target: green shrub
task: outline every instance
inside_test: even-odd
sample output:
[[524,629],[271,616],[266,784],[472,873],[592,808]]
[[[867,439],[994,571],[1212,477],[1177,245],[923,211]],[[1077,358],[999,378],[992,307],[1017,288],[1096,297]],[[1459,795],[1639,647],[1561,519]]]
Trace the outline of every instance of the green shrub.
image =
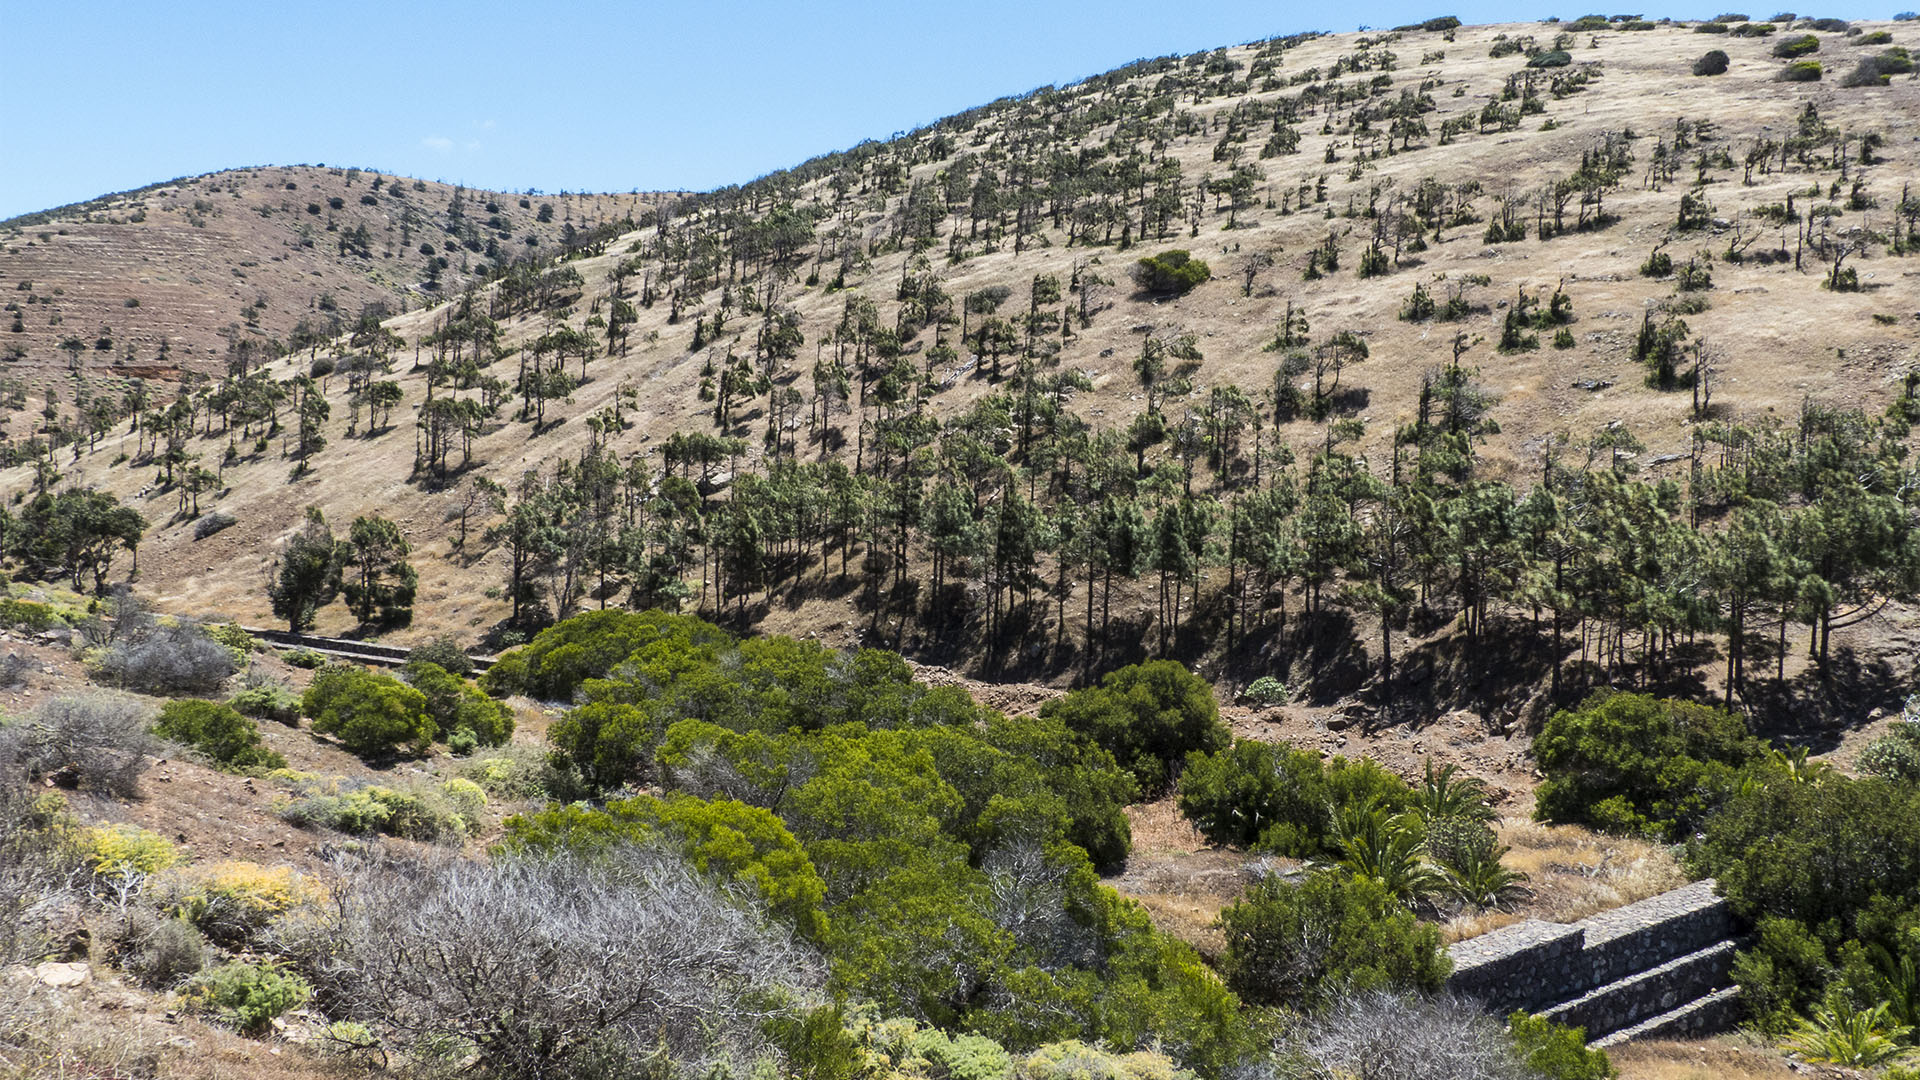
[[1318,755],[1256,740],[1236,740],[1226,751],[1191,754],[1181,780],[1178,804],[1183,814],[1212,842],[1252,848],[1294,857],[1307,857],[1320,853],[1328,819],[1327,794],[1323,769]]
[[1586,15],[1568,24],[1568,30],[1575,33],[1588,33],[1606,30],[1610,29],[1612,24],[1605,15]]
[[460,765],[459,775],[477,784],[491,797],[510,799],[548,799],[565,802],[578,798],[573,788],[578,782],[556,767],[548,751],[519,744],[510,744],[470,758]]
[[1849,43],[1854,46],[1865,46],[1887,44],[1892,41],[1891,32],[1884,30],[1880,30],[1863,34],[1852,38]]
[[1708,34],[1728,34],[1730,29],[1725,23],[1714,21],[1699,23],[1694,28],[1694,32]]
[[1920,722],[1904,718],[1886,733],[1872,741],[1857,757],[1857,768],[1864,773],[1890,780],[1910,782],[1920,781]]
[[1887,85],[1893,75],[1911,73],[1914,69],[1914,64],[1906,49],[1896,47],[1876,56],[1862,58],[1843,80],[1842,85],[1848,87],[1875,86]]
[[480,680],[481,689],[497,698],[520,692],[542,700],[570,700],[585,680],[604,677],[643,645],[678,642],[689,653],[707,652],[732,643],[732,636],[724,630],[696,618],[654,611],[638,612],[604,610],[586,613],[541,631],[528,645],[506,652]]
[[230,650],[233,654],[236,667],[243,667],[247,664],[250,654],[259,647],[258,642],[239,625],[231,623],[216,623],[205,626],[207,636]]
[[1164,1053],[1147,1050],[1124,1052],[1092,1046],[1078,1040],[1064,1040],[1039,1047],[1022,1057],[1011,1075],[1026,1080],[1193,1080],[1195,1073],[1178,1068]]
[[1770,23],[1746,23],[1735,26],[1732,31],[1732,37],[1764,37],[1775,33],[1778,27]]
[[325,656],[317,652],[302,647],[284,652],[283,659],[291,666],[309,670],[321,668],[326,662]]
[[49,605],[0,596],[0,625],[8,628],[29,630],[39,632],[61,625],[62,621]]
[[128,823],[94,827],[86,831],[82,843],[86,864],[96,876],[109,877],[126,873],[149,875],[171,867],[182,860],[173,843],[156,833]]
[[1671,256],[1663,252],[1655,251],[1648,258],[1639,268],[1639,272],[1642,276],[1657,278],[1669,276],[1672,272],[1673,266]]
[[1584,1029],[1559,1024],[1542,1017],[1516,1011],[1508,1019],[1509,1033],[1516,1054],[1533,1075],[1549,1080],[1609,1080],[1617,1074],[1604,1051],[1587,1049]]
[[362,756],[379,756],[402,752],[425,754],[438,732],[433,722],[426,714],[425,695],[391,677],[344,664],[331,666],[317,673],[303,697],[303,710],[311,719],[314,732],[336,735],[349,750]]
[[1218,924],[1227,942],[1220,967],[1229,987],[1249,1004],[1285,1006],[1306,1011],[1319,1007],[1337,990],[1360,991],[1381,987],[1437,991],[1451,968],[1436,928],[1419,922],[1377,882],[1334,871],[1311,873],[1297,886],[1270,875],[1222,912]]
[[405,666],[404,673],[411,686],[424,696],[426,715],[451,744],[458,737],[466,752],[478,745],[497,746],[506,742],[515,728],[514,714],[506,705],[489,697],[464,679],[431,662],[413,659]]
[[245,1034],[262,1034],[276,1017],[308,1001],[312,988],[303,978],[274,965],[258,965],[235,961],[202,973],[190,982],[185,997],[190,1006],[209,1013]]
[[152,731],[157,735],[191,747],[206,755],[222,768],[231,771],[266,770],[286,767],[286,758],[264,746],[257,725],[228,705],[196,699],[181,699],[167,702],[161,709]]
[[1311,858],[1335,853],[1329,832],[1333,815],[1349,806],[1374,806],[1395,814],[1414,806],[1414,792],[1408,785],[1370,759],[1336,757],[1324,765],[1317,753],[1255,740],[1238,740],[1221,753],[1191,753],[1180,782],[1179,807],[1209,840],[1297,858]]
[[1715,49],[1708,52],[1695,61],[1692,68],[1692,73],[1697,76],[1714,76],[1724,74],[1729,68],[1730,64],[1728,55],[1724,51]]
[[1285,704],[1291,697],[1291,691],[1284,682],[1272,676],[1262,676],[1249,685],[1241,696],[1242,700],[1258,707],[1270,707]]
[[1877,779],[1830,777],[1756,784],[1728,802],[1691,850],[1690,867],[1703,876],[1714,876],[1736,911],[1749,919],[1769,914],[1791,918],[1813,928],[1835,920],[1834,934],[1846,937],[1877,896],[1911,897],[1920,886],[1920,832],[1911,827],[1920,817],[1920,789]]
[[301,713],[302,697],[283,686],[255,686],[237,692],[228,701],[228,705],[241,714],[258,719],[267,719],[288,725],[296,725]]
[[310,793],[278,806],[280,817],[301,828],[322,827],[353,835],[383,834],[420,841],[457,840],[465,836],[471,821],[456,809],[447,793],[436,792],[430,795],[373,785],[339,794]]
[[442,635],[409,651],[408,658],[409,663],[425,662],[434,664],[453,674],[463,678],[471,676],[474,670],[473,661],[456,639],[448,635]]
[[1792,60],[1818,52],[1820,40],[1814,34],[1806,34],[1784,39],[1774,45],[1771,51],[1773,57]]
[[1210,267],[1203,261],[1193,258],[1188,251],[1175,249],[1138,260],[1130,270],[1130,275],[1137,286],[1145,292],[1166,295],[1183,294],[1211,278]]
[[1173,768],[1191,752],[1216,750],[1227,746],[1231,736],[1218,714],[1210,685],[1175,661],[1154,661],[1109,672],[1099,686],[1079,689],[1045,704],[1040,716],[1061,721],[1069,729],[1092,739],[1133,775],[1143,794],[1164,793],[1171,784]]
[[625,843],[667,839],[697,868],[729,886],[738,885],[752,890],[775,912],[785,916],[805,936],[817,940],[827,929],[820,909],[825,897],[824,883],[800,844],[777,816],[767,810],[730,800],[707,800],[679,794],[663,800],[645,796],[611,802],[599,810],[569,805],[507,820],[505,849],[579,853],[604,850]]
[[1537,792],[1536,814],[1541,820],[1582,823],[1602,830],[1675,837],[1689,833],[1737,788],[1742,769],[1766,758],[1765,742],[1748,736],[1742,721],[1735,715],[1713,707],[1643,695],[1601,691],[1578,708],[1553,713],[1533,747],[1545,780]]
[[1819,81],[1824,73],[1820,61],[1805,60],[1791,63],[1782,69],[1779,77],[1781,81],[1794,82],[1806,82]]
[[1820,997],[1833,972],[1825,946],[1795,919],[1767,916],[1758,919],[1755,942],[1736,956],[1731,977],[1741,988],[1743,1005],[1750,1024],[1759,1031],[1776,1035],[1790,1031],[1799,1015]]
[[1529,59],[1526,66],[1530,68],[1540,69],[1566,67],[1572,63],[1572,59],[1569,53],[1564,50],[1555,50],[1539,54]]

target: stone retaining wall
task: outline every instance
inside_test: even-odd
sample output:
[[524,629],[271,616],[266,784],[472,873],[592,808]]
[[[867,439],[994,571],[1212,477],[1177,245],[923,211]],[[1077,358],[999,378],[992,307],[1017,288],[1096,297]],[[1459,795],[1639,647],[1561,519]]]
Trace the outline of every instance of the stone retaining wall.
[[1635,1025],[1724,987],[1737,927],[1725,900],[1714,895],[1710,879],[1570,924],[1530,920],[1455,944],[1450,951],[1455,965],[1448,989],[1478,1000],[1497,1015],[1520,1009],[1539,1013],[1560,1014],[1587,1027],[1589,1037],[1599,1037]]

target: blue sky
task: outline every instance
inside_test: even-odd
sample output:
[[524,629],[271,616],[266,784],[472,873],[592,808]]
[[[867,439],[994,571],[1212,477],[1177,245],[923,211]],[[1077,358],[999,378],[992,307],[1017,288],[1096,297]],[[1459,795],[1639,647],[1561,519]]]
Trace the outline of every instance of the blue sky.
[[[178,3],[0,0],[0,31],[9,40],[0,83],[9,114],[0,138],[0,218],[176,177],[249,164],[346,164],[506,191],[705,189],[736,182],[869,138],[880,138],[994,98],[1107,70],[1138,57],[1186,52],[1302,30],[1389,26],[1449,12],[1476,23],[1583,13],[1515,2],[1296,4],[1182,0],[748,3],[404,3]],[[1717,8],[1647,13],[1706,18]]]

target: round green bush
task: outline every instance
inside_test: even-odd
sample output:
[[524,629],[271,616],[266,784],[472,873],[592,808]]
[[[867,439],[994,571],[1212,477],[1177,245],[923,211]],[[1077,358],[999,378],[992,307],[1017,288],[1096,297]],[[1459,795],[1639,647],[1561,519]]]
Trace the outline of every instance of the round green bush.
[[1795,59],[1817,52],[1820,44],[1819,40],[1815,35],[1806,34],[1781,40],[1772,48],[1772,55],[1778,58]]
[[1697,76],[1713,76],[1723,74],[1729,69],[1729,57],[1724,51],[1715,49],[1708,52],[1695,61],[1692,68],[1692,73]]
[[1361,991],[1385,986],[1430,991],[1439,989],[1450,967],[1436,928],[1419,922],[1376,881],[1333,871],[1313,873],[1297,886],[1270,875],[1221,913],[1219,922],[1227,943],[1220,967],[1229,987],[1250,1004],[1286,1006],[1305,1011],[1321,1006],[1336,990]]
[[476,745],[496,746],[505,742],[512,734],[515,724],[512,712],[506,705],[489,697],[464,679],[434,663],[418,659],[409,661],[404,671],[407,681],[425,697],[425,712],[440,733],[451,739],[465,733],[460,743],[469,750]]
[[224,769],[237,770],[285,768],[285,757],[263,746],[257,725],[228,705],[198,699],[180,699],[167,702],[161,709],[152,730],[156,735],[191,747],[205,754]]
[[1210,685],[1175,661],[1155,661],[1110,671],[1099,686],[1080,689],[1043,705],[1041,717],[1060,720],[1067,728],[1086,736],[1111,753],[1120,765],[1132,773],[1143,794],[1162,793],[1171,786],[1172,769],[1191,752],[1217,750],[1229,745],[1230,733],[1220,720]]
[[1872,741],[1858,756],[1856,766],[1861,772],[1895,781],[1920,781],[1920,724],[1904,721],[1885,734]]
[[1262,676],[1249,685],[1241,696],[1243,701],[1259,707],[1269,707],[1284,704],[1291,698],[1291,691],[1284,682],[1272,676]]
[[422,693],[396,679],[345,664],[330,666],[317,674],[303,697],[303,711],[313,719],[312,728],[316,733],[336,735],[349,750],[362,756],[383,756],[404,750],[416,754],[425,753],[438,733],[435,724],[426,714],[426,698]]
[[258,1034],[265,1031],[274,1019],[307,1001],[311,994],[311,986],[299,976],[273,965],[256,965],[235,961],[203,973],[192,980],[186,996],[188,1001],[246,1034]]
[[1794,62],[1783,69],[1779,79],[1788,82],[1808,82],[1819,81],[1822,76],[1822,64],[1818,61],[1807,60]]
[[301,696],[284,687],[272,686],[255,686],[237,692],[229,699],[228,704],[243,715],[258,719],[269,719],[283,724],[292,725],[298,723],[302,702]]
[[1129,273],[1138,287],[1149,293],[1177,295],[1185,293],[1211,278],[1210,267],[1204,262],[1194,258],[1186,250],[1172,250],[1138,260]]

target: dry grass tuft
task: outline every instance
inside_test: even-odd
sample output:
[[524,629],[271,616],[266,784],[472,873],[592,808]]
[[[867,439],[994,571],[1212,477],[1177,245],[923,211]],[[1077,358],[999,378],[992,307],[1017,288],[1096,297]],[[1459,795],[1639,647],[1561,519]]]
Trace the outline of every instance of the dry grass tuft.
[[1577,826],[1547,825],[1521,819],[1506,819],[1497,826],[1500,839],[1511,848],[1504,862],[1511,868],[1527,875],[1532,897],[1512,910],[1466,913],[1447,921],[1442,930],[1447,941],[1463,940],[1529,918],[1568,923],[1685,885],[1688,879],[1669,849],[1638,840],[1600,834]]

